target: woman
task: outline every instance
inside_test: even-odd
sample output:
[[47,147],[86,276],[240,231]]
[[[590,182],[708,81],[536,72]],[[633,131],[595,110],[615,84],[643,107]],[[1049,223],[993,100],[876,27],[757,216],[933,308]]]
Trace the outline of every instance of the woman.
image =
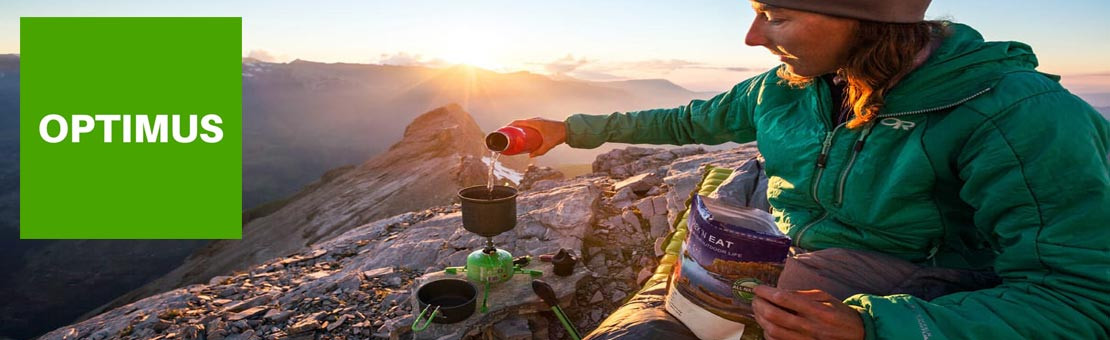
[[[746,44],[766,47],[784,63],[709,100],[695,100],[682,107],[597,116],[577,114],[562,122],[539,119],[514,121],[511,125],[532,127],[542,132],[545,143],[531,154],[538,157],[562,142],[577,148],[594,148],[605,142],[668,144],[713,144],[758,141],[769,180],[768,197],[780,228],[789,234],[800,253],[821,254],[817,260],[800,255],[788,261],[778,288],[759,286],[753,308],[766,337],[777,339],[830,338],[1105,338],[1110,327],[1110,217],[1110,126],[1095,110],[1057,84],[1058,77],[1036,72],[1037,60],[1028,45],[1015,42],[985,42],[977,32],[965,25],[922,21],[929,0],[852,0],[834,1],[768,0],[752,3],[757,15],[749,30]],[[875,269],[874,281],[910,280],[924,291],[940,289],[941,294],[892,294],[900,291],[850,283],[846,274],[822,267],[856,263],[855,272]],[[890,268],[913,268],[889,278]]]

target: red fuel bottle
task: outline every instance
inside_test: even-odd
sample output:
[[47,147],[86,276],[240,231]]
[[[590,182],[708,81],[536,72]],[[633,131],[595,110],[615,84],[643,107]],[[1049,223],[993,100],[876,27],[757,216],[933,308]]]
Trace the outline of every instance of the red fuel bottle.
[[538,148],[542,145],[542,137],[539,131],[532,128],[525,127],[505,126],[487,135],[485,139],[487,148],[493,151],[506,155],[513,155],[523,153],[528,153]]

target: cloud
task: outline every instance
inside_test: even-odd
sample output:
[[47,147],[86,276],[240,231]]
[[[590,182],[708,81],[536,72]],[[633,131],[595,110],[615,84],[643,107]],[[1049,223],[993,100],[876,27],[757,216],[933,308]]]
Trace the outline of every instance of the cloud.
[[575,71],[570,75],[574,78],[585,80],[594,81],[607,81],[626,80],[631,78],[611,74],[603,72],[590,70],[579,69]]
[[444,67],[449,65],[449,63],[442,59],[436,58],[427,59],[419,54],[410,54],[406,52],[399,52],[392,54],[384,53],[380,55],[379,64],[385,65],[406,66]]
[[544,69],[548,72],[555,75],[563,75],[574,71],[585,65],[589,64],[591,62],[584,58],[575,59],[573,55],[569,54],[566,56],[544,64]]
[[751,72],[758,71],[758,70],[754,68],[744,67],[724,67],[720,68],[720,69],[728,71],[737,72]]
[[758,72],[757,68],[714,65],[702,62],[680,59],[653,59],[633,61],[611,61],[605,62],[585,57],[575,57],[572,53],[565,56],[548,62],[529,63],[541,67],[550,75],[558,77],[564,76],[578,79],[598,81],[604,81],[634,79],[654,76],[650,74],[667,75],[678,70],[691,69],[710,70],[724,72]]
[[288,56],[276,54],[266,50],[258,49],[254,49],[249,52],[247,56],[249,58],[251,58],[266,62],[277,63],[288,61],[290,59]]
[[638,61],[629,63],[628,67],[634,69],[657,73],[669,73],[679,69],[703,66],[704,64],[696,62],[678,59],[661,60],[661,59]]
[[679,59],[653,59],[640,61],[622,63],[618,67],[622,68],[654,73],[667,74],[680,69],[696,69],[715,70],[735,72],[750,72],[756,69],[745,67],[732,67],[712,65],[704,63]]

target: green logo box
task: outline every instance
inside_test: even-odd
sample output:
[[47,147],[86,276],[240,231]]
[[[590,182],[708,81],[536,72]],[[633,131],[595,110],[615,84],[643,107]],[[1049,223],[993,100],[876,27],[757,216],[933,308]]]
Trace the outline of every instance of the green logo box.
[[85,17],[25,17],[20,20],[21,57],[20,114],[20,239],[241,239],[242,161],[241,18]]

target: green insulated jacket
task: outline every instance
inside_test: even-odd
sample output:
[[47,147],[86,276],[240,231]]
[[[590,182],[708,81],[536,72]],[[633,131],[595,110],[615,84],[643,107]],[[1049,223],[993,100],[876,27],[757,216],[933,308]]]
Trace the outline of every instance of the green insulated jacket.
[[800,90],[781,85],[774,69],[745,81],[707,101],[697,100],[676,108],[600,115],[574,115],[566,119],[569,146],[589,149],[606,142],[662,144],[713,144],[757,141],[769,175],[768,196],[779,225],[801,249],[816,250],[835,247],[879,251],[927,266],[968,269],[993,269],[1004,281],[997,288],[952,294],[927,301],[906,295],[878,296],[859,294],[844,301],[861,311],[868,338],[899,339],[982,338],[999,339],[1030,338],[1106,339],[1110,327],[1110,125],[1093,108],[1057,84],[1058,77],[1035,72],[1037,61],[1029,46],[1015,42],[984,42],[982,36],[970,27],[951,23],[951,33],[925,63],[900,82],[887,96],[886,105],[873,124],[855,129],[831,124],[831,90],[820,80]]

